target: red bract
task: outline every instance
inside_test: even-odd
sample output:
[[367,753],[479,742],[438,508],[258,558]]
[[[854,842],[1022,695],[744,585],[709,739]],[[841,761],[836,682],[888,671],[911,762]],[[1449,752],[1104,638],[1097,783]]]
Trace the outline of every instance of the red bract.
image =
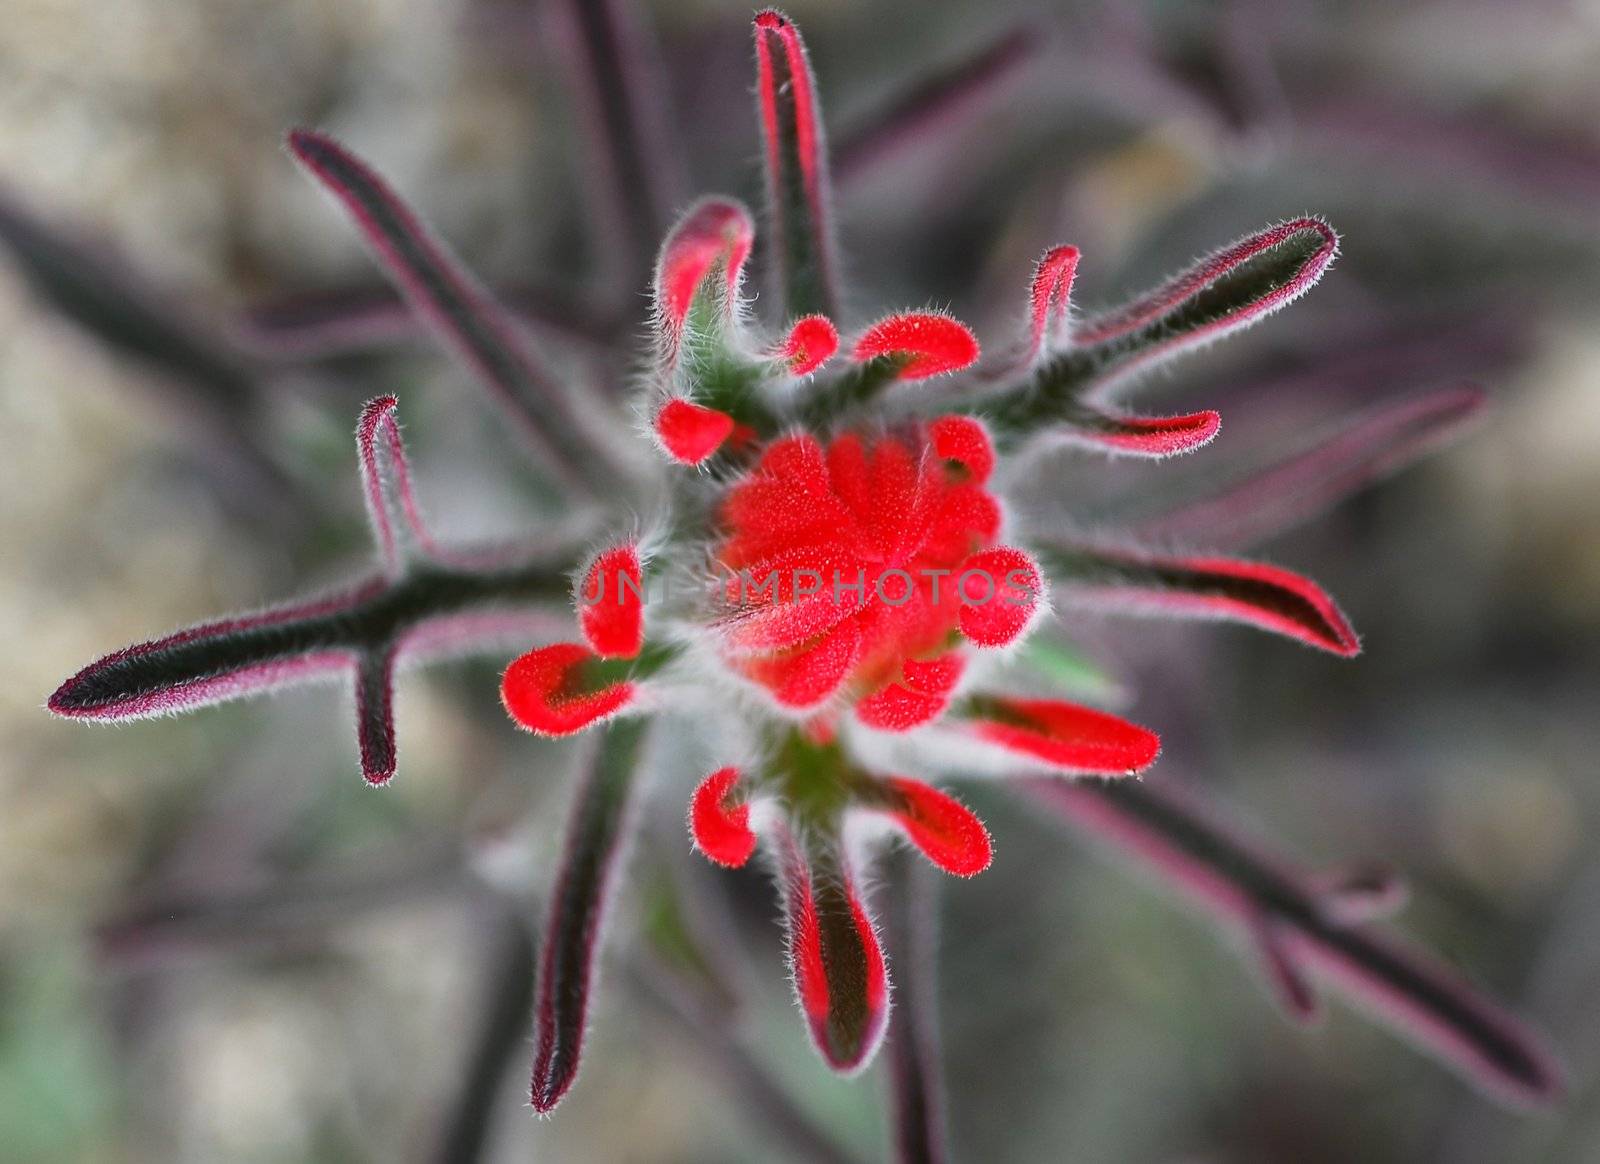
[[639,654],[644,642],[644,595],[642,570],[637,548],[631,544],[604,550],[590,564],[578,589],[579,622],[585,640],[597,655],[607,658],[631,658]]
[[798,376],[811,374],[829,360],[838,349],[839,339],[837,328],[826,316],[813,315],[802,318],[794,324],[780,349],[780,355],[787,363],[791,373]]
[[882,358],[894,361],[898,377],[905,380],[918,380],[965,369],[976,362],[980,354],[978,342],[972,332],[957,320],[944,315],[928,313],[909,313],[887,317],[873,325],[856,341],[851,357],[859,362]]
[[1062,701],[1029,699],[995,698],[974,715],[969,729],[975,737],[1026,758],[1066,772],[1113,776],[1133,776],[1154,764],[1161,747],[1157,734],[1113,715]]
[[710,861],[732,868],[740,867],[748,861],[756,846],[756,836],[749,825],[750,807],[747,803],[734,803],[731,798],[739,782],[739,769],[726,767],[708,775],[696,789],[691,801],[689,821],[691,834],[697,847]]
[[888,810],[916,847],[934,864],[944,871],[960,877],[971,877],[987,869],[992,859],[992,844],[988,831],[978,817],[953,797],[921,782],[904,778],[890,778],[886,783],[898,799],[898,804]]
[[598,685],[591,681],[586,670],[595,656],[580,644],[560,643],[530,651],[516,660],[502,677],[501,696],[508,713],[521,726],[541,735],[562,736],[574,734],[619,712],[636,698],[635,685],[627,681]]
[[655,432],[662,446],[673,459],[683,464],[698,465],[711,456],[734,433],[735,420],[725,413],[680,399],[668,400],[655,419]]
[[721,308],[730,314],[734,308],[744,262],[748,256],[754,231],[747,211],[736,203],[708,198],[687,214],[664,244],[655,277],[657,308],[670,353],[674,355],[689,321],[690,311],[703,284],[715,274],[722,299]]

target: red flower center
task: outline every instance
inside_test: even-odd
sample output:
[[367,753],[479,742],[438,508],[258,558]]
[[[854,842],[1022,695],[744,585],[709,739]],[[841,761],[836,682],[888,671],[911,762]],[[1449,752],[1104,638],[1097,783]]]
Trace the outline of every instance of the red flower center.
[[[902,682],[926,687],[927,661],[950,651],[978,592],[986,600],[1031,609],[1031,594],[1017,601],[1017,579],[977,577],[985,568],[973,555],[994,546],[1001,524],[1000,506],[984,486],[994,458],[983,427],[966,418],[946,417],[925,427],[899,430],[871,438],[849,432],[825,449],[810,434],[785,438],[768,445],[749,476],[730,489],[720,512],[727,535],[716,554],[724,570],[723,653],[733,667],[765,688],[783,705],[802,709],[822,702],[848,682],[857,695]],[[960,674],[960,658],[952,655],[933,677],[939,707]]]

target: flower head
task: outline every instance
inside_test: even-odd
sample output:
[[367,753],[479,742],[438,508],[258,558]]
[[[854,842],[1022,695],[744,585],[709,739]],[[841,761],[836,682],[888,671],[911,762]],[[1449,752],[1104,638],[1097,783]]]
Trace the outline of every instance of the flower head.
[[[711,862],[734,869],[762,855],[776,874],[796,1002],[823,1061],[845,1073],[868,1064],[887,1027],[894,980],[865,885],[885,842],[898,838],[946,873],[969,878],[988,868],[996,846],[983,822],[941,783],[966,776],[1133,778],[1156,762],[1161,739],[1144,725],[1024,687],[1031,632],[1080,606],[1241,622],[1344,658],[1361,646],[1339,606],[1310,579],[1272,564],[1169,548],[1188,539],[1182,506],[1118,531],[1058,524],[1034,538],[1013,537],[997,483],[1016,479],[1039,443],[1066,441],[1100,454],[1158,458],[1196,451],[1218,433],[1218,413],[1139,416],[1118,402],[1148,369],[1266,317],[1314,286],[1335,258],[1338,237],[1320,218],[1292,218],[1226,246],[1121,309],[1078,319],[1070,301],[1083,257],[1075,246],[1048,247],[1032,273],[1011,354],[984,364],[973,330],[943,312],[902,310],[841,332],[829,174],[815,81],[799,30],[772,10],[754,18],[758,102],[773,239],[757,249],[752,214],[731,198],[696,202],[666,238],[654,271],[654,351],[638,411],[660,456],[642,469],[607,436],[627,426],[549,375],[522,330],[364,163],[326,136],[298,130],[292,152],[349,212],[416,314],[515,415],[567,504],[665,510],[658,537],[616,532],[584,560],[562,539],[527,539],[562,552],[483,555],[440,546],[420,520],[391,396],[368,405],[357,432],[363,487],[381,557],[375,572],[329,597],[205,624],[106,656],[63,683],[48,704],[60,716],[106,720],[168,712],[330,674],[353,680],[362,771],[376,785],[396,772],[392,674],[414,652],[485,650],[508,631],[539,642],[504,670],[499,694],[512,720],[540,736],[600,735],[576,793],[541,960],[531,1102],[547,1112],[577,1076],[602,919],[632,826],[647,719],[731,695],[704,718],[740,729],[709,733],[717,767],[685,794],[690,843]],[[1031,783],[1035,797],[1146,857],[1249,930],[1292,1010],[1307,1013],[1313,997],[1298,960],[1317,961],[1458,1062],[1531,1095],[1549,1093],[1555,1075],[1529,1038],[1448,977],[1347,932],[1332,901],[1161,798],[1108,792],[1115,780]],[[1253,505],[1295,516],[1424,445],[1477,404],[1459,393],[1363,420],[1353,446],[1336,440],[1277,471],[1279,498]],[[651,581],[703,574],[708,553],[717,582],[690,606],[651,607]],[[744,267],[759,260],[774,278],[764,321],[743,294]],[[1210,501],[1241,525],[1237,495]]]

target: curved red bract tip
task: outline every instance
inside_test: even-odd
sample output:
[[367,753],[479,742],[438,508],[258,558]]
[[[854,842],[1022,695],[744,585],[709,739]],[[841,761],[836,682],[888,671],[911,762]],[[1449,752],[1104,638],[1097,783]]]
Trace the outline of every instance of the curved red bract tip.
[[725,767],[708,775],[697,787],[691,799],[689,814],[689,826],[696,847],[712,862],[733,869],[747,863],[755,848],[757,839],[749,825],[750,807],[747,803],[734,803],[731,799],[740,779],[740,771],[734,767]]
[[501,694],[505,709],[520,726],[541,735],[560,736],[575,734],[620,711],[635,699],[636,687],[631,681],[622,681],[590,692],[581,689],[583,665],[597,658],[584,645],[559,643],[530,651],[513,662],[502,677]]
[[1008,645],[1022,635],[1039,607],[1044,590],[1043,578],[1034,560],[1021,550],[1003,546],[979,552],[968,557],[957,572],[958,595],[964,604],[958,617],[958,625],[965,636],[980,647],[997,647]]
[[655,275],[656,304],[662,322],[673,339],[682,331],[698,290],[719,260],[723,262],[730,308],[753,240],[754,228],[748,211],[740,203],[709,198],[690,210],[668,236],[662,248]]
[[1221,417],[1217,411],[1205,410],[1196,413],[1165,417],[1105,416],[1103,426],[1086,428],[1082,434],[1087,441],[1120,451],[1143,456],[1162,457],[1193,451],[1209,443],[1220,431]]
[[889,985],[886,965],[874,926],[848,876],[841,885],[827,883],[813,884],[808,870],[799,871],[805,882],[791,888],[790,919],[790,960],[796,991],[816,1046],[832,1070],[849,1075],[865,1067],[881,1043],[887,1025]]
[[980,422],[966,416],[944,416],[930,423],[929,431],[936,453],[945,460],[957,463],[965,469],[973,483],[981,485],[988,481],[996,462],[995,452],[988,432]]
[[888,317],[873,325],[857,342],[852,356],[858,363],[880,357],[895,357],[905,360],[898,373],[900,379],[916,380],[961,370],[975,363],[981,353],[977,339],[965,325],[949,316],[931,313],[908,313]]
[[979,720],[972,727],[978,738],[1069,772],[1113,776],[1133,775],[1151,766],[1160,752],[1160,737],[1148,729],[1107,713],[1060,700],[998,699],[992,717]]
[[606,658],[633,658],[643,647],[643,583],[641,562],[635,545],[622,545],[602,551],[590,564],[577,595],[580,628],[585,640],[597,655]]
[[1067,315],[1070,305],[1070,296],[1080,256],[1078,247],[1067,245],[1054,248],[1046,252],[1038,262],[1030,287],[1030,358],[1036,357],[1048,348],[1050,333]]
[[971,810],[950,795],[919,781],[897,777],[885,781],[897,795],[900,805],[889,813],[905,832],[909,840],[937,867],[956,876],[971,877],[986,870],[992,861],[992,840],[984,824]]
[[674,460],[687,465],[697,465],[709,458],[735,431],[734,417],[718,410],[701,406],[680,398],[673,398],[663,407],[656,417],[655,432],[663,448]]
[[802,317],[794,324],[779,351],[780,356],[788,363],[790,372],[795,375],[806,375],[816,370],[837,352],[840,340],[837,329],[831,320],[821,314]]

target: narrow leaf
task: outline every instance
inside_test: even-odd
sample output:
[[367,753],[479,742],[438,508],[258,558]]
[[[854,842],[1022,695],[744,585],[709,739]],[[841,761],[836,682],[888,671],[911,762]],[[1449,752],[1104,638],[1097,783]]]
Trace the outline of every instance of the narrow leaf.
[[815,869],[786,823],[772,821],[766,834],[775,851],[787,933],[790,967],[797,998],[816,1047],[830,1067],[842,1074],[853,1074],[865,1068],[881,1043],[889,1013],[889,982],[876,931],[862,901],[846,858],[836,850],[821,853],[822,868]]
[[409,466],[396,416],[397,400],[392,396],[382,396],[365,405],[357,427],[358,456],[367,511],[386,571],[393,577],[419,551],[426,556],[438,556],[438,549],[425,525],[411,482]]
[[394,775],[397,763],[393,705],[394,694],[393,687],[396,651],[391,648],[372,651],[362,656],[356,667],[356,719],[362,774],[367,783],[375,786],[387,784]]
[[632,265],[654,245],[685,192],[684,151],[676,133],[667,90],[640,5],[623,0],[561,0],[543,7],[556,36],[555,63],[565,70],[584,132],[576,136],[586,152],[592,180],[588,207],[599,212],[595,225],[603,254],[630,284],[645,273]]
[[971,54],[938,69],[891,99],[843,136],[835,152],[834,174],[839,184],[857,180],[904,151],[947,139],[953,128],[971,123],[985,108],[996,102],[1037,55],[1042,39],[1037,29],[1025,27],[1008,31]]
[[[321,360],[427,340],[430,327],[393,288],[381,284],[287,295],[257,303],[231,324],[235,343],[258,358],[278,363]],[[584,350],[607,349],[617,342],[618,326],[596,306],[570,294],[524,285],[495,288],[492,295],[512,312],[522,324]]]
[[0,192],[0,241],[12,252],[21,271],[39,293],[65,315],[102,340],[183,380],[210,406],[224,415],[247,415],[253,401],[253,385],[242,362],[223,340],[205,335],[201,324],[171,303],[170,298],[119,263],[94,255],[92,247],[47,225]]
[[494,393],[528,435],[544,458],[570,483],[588,482],[592,487],[607,462],[578,422],[566,391],[539,365],[513,321],[371,168],[332,139],[309,130],[295,130],[288,137],[289,148],[310,174],[338,199],[355,222],[387,275],[437,335]]
[[1071,331],[1075,345],[1115,348],[1121,374],[1141,363],[1202,344],[1251,324],[1298,298],[1319,280],[1337,253],[1338,237],[1324,221],[1314,218],[1297,218],[1245,238],[1202,259],[1184,273],[1118,309],[1082,321]]
[[535,1046],[531,1090],[531,1105],[542,1114],[552,1110],[572,1086],[579,1068],[601,933],[632,827],[632,809],[643,726],[639,721],[624,721],[607,727],[578,793],[569,822],[559,873],[555,880],[541,955],[536,1001]]
[[754,19],[758,103],[764,143],[768,206],[775,237],[774,309],[780,317],[818,313],[837,318],[837,294],[834,284],[836,260],[831,221],[831,192],[823,129],[811,66],[798,30],[783,14],[769,8]]
[[1056,593],[1060,601],[1086,603],[1103,609],[1174,617],[1211,618],[1239,622],[1295,639],[1346,658],[1360,653],[1359,639],[1334,601],[1311,580],[1289,570],[1263,563],[1227,557],[1167,555],[1143,550],[1119,549],[1083,544],[1042,549],[1041,556],[1056,583]]
[[1099,401],[1138,372],[1251,325],[1299,297],[1319,280],[1337,254],[1338,238],[1322,220],[1302,217],[1262,231],[1203,259],[1182,274],[1119,309],[1081,321],[1071,329],[1070,344],[1038,364],[1026,382],[973,401],[999,430],[1018,437],[1049,430],[1061,421],[1073,423],[1075,411],[1087,403]]
[[1486,407],[1487,395],[1474,385],[1463,385],[1383,403],[1340,425],[1335,431],[1205,495],[1187,498],[1161,513],[1137,521],[1131,528],[1141,539],[1160,541],[1181,538],[1228,550],[1256,543],[1315,517],[1344,498],[1401,469],[1457,437]]
[[227,486],[229,497],[255,515],[280,521],[288,517],[295,487],[263,440],[256,419],[261,399],[253,367],[219,330],[186,310],[135,271],[86,242],[51,226],[0,190],[0,245],[11,251],[20,272],[44,301],[103,343],[161,373],[162,401],[177,422],[197,429],[202,443],[195,456]]
[[1130,782],[1110,784],[1033,780],[1026,787],[1036,800],[1076,827],[1112,845],[1159,874],[1167,885],[1220,921],[1249,931],[1265,916],[1276,929],[1276,953],[1295,967],[1294,974],[1310,971],[1446,1064],[1484,1087],[1492,1096],[1515,1105],[1549,1105],[1564,1093],[1562,1072],[1541,1039],[1450,969],[1369,928],[1348,925],[1331,916],[1305,875],[1224,831],[1172,791]]

